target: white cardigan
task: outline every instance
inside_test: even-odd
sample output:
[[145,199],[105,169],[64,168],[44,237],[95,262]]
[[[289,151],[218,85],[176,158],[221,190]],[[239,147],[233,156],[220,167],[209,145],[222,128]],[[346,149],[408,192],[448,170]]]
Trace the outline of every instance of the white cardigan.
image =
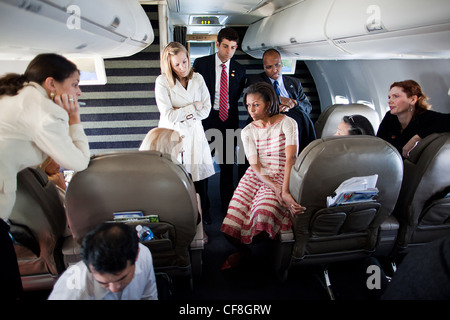
[[[193,181],[198,181],[211,176],[215,173],[209,145],[203,128],[201,120],[207,118],[211,109],[210,95],[203,78],[199,73],[194,73],[193,77],[188,83],[187,89],[184,88],[178,80],[173,88],[171,89],[166,75],[159,75],[155,82],[155,97],[160,114],[159,127],[164,127],[178,131],[183,138],[183,164],[186,169],[192,176]],[[197,110],[193,103],[200,100],[203,104],[203,108]]]
[[33,82],[27,85],[14,96],[0,96],[0,218],[8,219],[15,201],[15,195],[17,184],[17,173],[27,167],[38,165],[43,162],[48,155],[64,168],[79,171],[83,170],[88,166],[90,155],[88,141],[81,124],[68,125],[68,115],[66,111],[49,99],[44,88]]

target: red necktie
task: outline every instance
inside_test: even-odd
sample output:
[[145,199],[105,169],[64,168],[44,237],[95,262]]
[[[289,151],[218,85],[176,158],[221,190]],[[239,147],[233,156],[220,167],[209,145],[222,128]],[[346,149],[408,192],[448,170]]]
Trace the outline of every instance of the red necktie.
[[222,121],[226,121],[228,117],[228,80],[226,70],[226,66],[225,64],[221,64],[222,68],[220,84],[220,98],[219,113],[219,117]]

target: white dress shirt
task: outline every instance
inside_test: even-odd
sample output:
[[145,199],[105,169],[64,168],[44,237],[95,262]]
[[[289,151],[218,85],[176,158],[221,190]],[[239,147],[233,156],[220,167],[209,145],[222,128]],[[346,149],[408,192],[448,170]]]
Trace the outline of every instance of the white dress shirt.
[[284,97],[289,98],[289,95],[285,87],[283,82],[283,78],[281,74],[280,77],[276,80],[269,78],[272,84],[272,86],[274,86],[274,82],[277,81],[278,81],[278,84],[280,93],[280,97]]
[[139,244],[139,252],[138,257],[135,263],[135,273],[132,280],[125,289],[117,293],[111,293],[108,289],[104,288],[96,281],[84,262],[82,261],[69,267],[60,277],[54,286],[53,290],[48,298],[50,300],[158,300],[158,295],[156,281],[152,260],[152,256],[149,250],[146,246]]

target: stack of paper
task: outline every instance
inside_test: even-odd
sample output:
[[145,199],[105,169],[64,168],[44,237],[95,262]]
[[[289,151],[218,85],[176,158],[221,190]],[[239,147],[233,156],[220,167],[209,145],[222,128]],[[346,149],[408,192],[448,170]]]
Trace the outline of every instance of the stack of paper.
[[376,187],[378,176],[377,174],[371,176],[355,177],[349,179],[343,182],[335,191],[335,196],[327,196],[327,206],[330,207],[346,204],[373,201],[374,197],[378,194],[378,190]]
[[118,212],[114,213],[114,221],[126,222],[139,221],[155,222],[159,222],[159,218],[158,215],[150,215],[144,216],[143,212],[141,211],[129,211],[125,212]]

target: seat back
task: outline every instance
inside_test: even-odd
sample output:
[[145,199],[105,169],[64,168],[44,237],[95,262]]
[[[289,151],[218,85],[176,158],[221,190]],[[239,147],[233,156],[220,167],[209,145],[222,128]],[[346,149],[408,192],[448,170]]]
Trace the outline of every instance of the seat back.
[[441,133],[427,136],[412,150],[409,157],[404,160],[404,175],[402,187],[398,203],[394,213],[400,224],[397,245],[400,250],[405,249],[409,246],[420,245],[434,240],[450,233],[450,199],[448,195],[450,191],[450,133]]
[[159,223],[148,223],[156,238],[144,243],[151,250],[155,269],[175,275],[191,275],[191,268],[189,247],[196,233],[198,212],[195,188],[192,181],[182,165],[171,161],[170,157],[155,151],[131,151],[99,155],[92,159],[87,169],[74,175],[68,187],[66,195],[66,207],[68,222],[75,240],[80,243],[87,232],[102,222],[114,220],[114,213],[133,211],[139,211],[146,215],[158,215]]
[[[401,156],[393,146],[379,138],[371,136],[347,136],[343,137],[326,137],[312,142],[300,155],[292,169],[290,179],[290,190],[292,195],[297,202],[306,207],[305,213],[295,217],[293,226],[295,238],[293,253],[293,260],[299,262],[304,259],[313,263],[348,259],[367,255],[374,251],[377,243],[377,237],[379,226],[393,210],[400,190],[403,168]],[[351,204],[334,207],[327,207],[327,196],[331,196],[339,185],[344,181],[353,177],[368,176],[378,174],[377,187],[379,191],[376,201],[356,204]]]
[[380,119],[378,113],[373,109],[366,105],[362,104],[336,104],[328,107],[325,111],[321,113],[318,119],[314,125],[316,134],[318,138],[330,136],[334,135],[337,129],[339,122],[342,121],[343,117],[358,114],[364,116],[370,121],[374,129],[375,134],[376,133],[380,124]]
[[64,269],[64,265],[61,247],[66,224],[65,211],[56,187],[53,183],[49,181],[47,175],[40,169],[27,168],[17,174],[17,184],[16,201],[9,220],[11,225],[11,233],[15,241],[15,248],[24,290],[48,289],[52,287],[56,278]]

